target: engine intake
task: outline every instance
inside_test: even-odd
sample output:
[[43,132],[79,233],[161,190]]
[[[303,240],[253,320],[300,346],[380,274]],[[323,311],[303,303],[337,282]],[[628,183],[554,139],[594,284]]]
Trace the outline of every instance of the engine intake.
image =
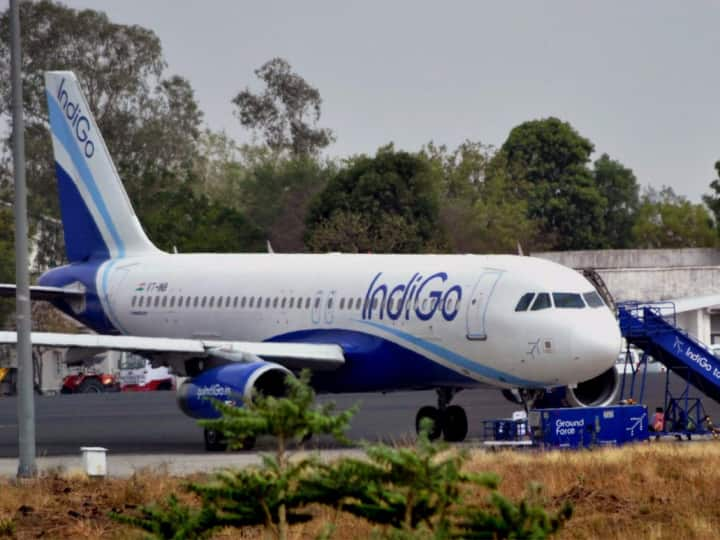
[[264,395],[281,396],[286,393],[285,380],[290,372],[287,368],[271,362],[258,361],[250,363],[238,363],[228,364],[208,370],[191,379],[186,381],[178,388],[177,396],[179,408],[189,417],[203,419],[212,419],[220,416],[212,404],[213,399],[234,404],[239,406],[248,401],[258,392]]
[[[531,408],[591,407],[601,407],[609,405],[615,402],[620,388],[620,379],[617,371],[614,366],[596,377],[578,384],[575,388],[563,387],[546,391],[531,404]],[[518,391],[506,389],[501,392],[509,401],[522,404]]]

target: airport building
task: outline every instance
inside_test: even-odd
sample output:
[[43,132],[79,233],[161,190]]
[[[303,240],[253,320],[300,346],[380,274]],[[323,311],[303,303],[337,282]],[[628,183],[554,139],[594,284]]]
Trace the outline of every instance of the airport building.
[[720,343],[720,250],[708,248],[692,248],[688,249],[600,250],[532,253],[533,256],[550,260],[577,269],[594,269],[602,279],[616,302],[630,301],[651,302],[682,299],[682,311],[677,314],[677,326],[706,344]]

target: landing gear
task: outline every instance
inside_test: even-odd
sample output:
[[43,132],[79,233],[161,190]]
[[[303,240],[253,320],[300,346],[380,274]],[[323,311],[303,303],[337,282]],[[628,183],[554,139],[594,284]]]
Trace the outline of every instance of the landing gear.
[[466,413],[462,407],[455,405],[450,405],[452,398],[461,390],[456,388],[437,388],[438,400],[438,407],[426,406],[422,407],[418,412],[416,418],[416,431],[420,432],[420,426],[421,422],[424,418],[428,418],[433,421],[433,426],[428,435],[431,440],[436,440],[442,435],[444,439],[449,442],[458,442],[462,441],[466,438],[468,430],[468,425]]
[[[226,451],[228,447],[228,443],[222,433],[212,429],[204,428],[204,439],[206,451],[213,452],[219,452]],[[254,446],[256,441],[254,437],[246,437],[242,443],[241,450],[251,450]]]
[[227,442],[224,438],[221,433],[215,430],[204,428],[204,437],[205,447],[206,451],[213,452],[221,452],[226,450],[228,446]]

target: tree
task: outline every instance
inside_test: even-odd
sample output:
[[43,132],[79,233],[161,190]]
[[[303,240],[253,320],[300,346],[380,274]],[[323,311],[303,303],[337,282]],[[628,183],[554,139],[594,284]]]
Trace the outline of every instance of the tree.
[[[572,507],[566,501],[557,513],[548,514],[539,497],[539,487],[531,487],[531,496],[515,503],[497,492],[499,479],[492,473],[470,473],[463,470],[470,454],[429,440],[430,419],[423,421],[417,445],[406,448],[381,444],[366,446],[366,458],[345,457],[324,464],[316,457],[289,458],[288,442],[301,443],[310,434],[328,434],[346,443],[344,433],[356,408],[337,413],[332,404],[316,405],[315,395],[309,384],[309,372],[305,371],[298,380],[288,376],[285,397],[255,396],[241,408],[222,402],[213,402],[221,415],[220,419],[200,421],[204,426],[224,433],[231,447],[243,447],[247,438],[273,434],[277,444],[274,456],[265,455],[261,466],[221,472],[208,482],[191,482],[184,487],[199,498],[200,507],[183,505],[173,493],[162,503],[143,507],[131,514],[111,513],[111,517],[150,533],[152,538],[194,539],[207,537],[222,527],[264,526],[266,536],[287,539],[290,525],[312,519],[308,507],[319,504],[334,509],[336,516],[345,511],[383,528],[375,534],[381,538],[523,538],[542,539],[557,531],[572,514]],[[491,491],[488,500],[473,504],[478,486]],[[329,538],[334,532],[333,523],[328,523],[320,537]]]
[[636,217],[639,204],[639,186],[632,170],[625,167],[619,162],[611,159],[607,154],[603,154],[599,159],[595,161],[593,173],[596,185],[607,202],[602,219],[604,230],[606,247],[615,248],[629,248],[632,244],[632,230]]
[[[434,251],[445,243],[439,219],[439,190],[427,160],[420,156],[394,150],[392,144],[379,149],[374,158],[363,155],[349,159],[311,204],[307,219],[306,244],[317,250],[329,248],[342,251],[354,251],[358,245],[323,245],[314,235],[324,234],[328,228],[336,227],[332,221],[358,222],[358,230],[365,229],[373,245],[368,246],[373,251],[382,251],[389,245],[393,245],[393,252],[406,253]],[[361,215],[359,219],[349,214]]]
[[553,117],[545,119],[526,122],[514,128],[501,148],[501,158],[505,160],[511,183],[517,183],[517,189],[528,201],[528,216],[539,221],[544,244],[554,249],[592,249],[603,245],[603,216],[608,202],[594,183],[591,171],[587,167],[594,145],[580,134],[569,124]]
[[[15,277],[14,234],[15,229],[14,222],[14,215],[11,207],[7,206],[0,206],[0,283],[15,283]],[[0,324],[4,329],[7,324],[10,314],[14,312],[15,304],[14,300],[8,299],[0,299]],[[14,329],[14,323],[8,326]]]
[[178,250],[182,252],[225,252],[262,251],[265,247],[265,238],[261,230],[236,209],[209,200],[207,196],[194,193],[189,185],[181,184],[173,188],[154,193],[146,200],[139,213],[150,238],[161,248],[167,251]]
[[239,93],[232,101],[238,108],[237,115],[243,126],[261,133],[266,144],[276,152],[288,151],[294,156],[303,156],[314,155],[334,141],[332,130],[316,127],[320,118],[322,101],[319,91],[298,74],[292,71],[290,64],[282,58],[273,58],[255,71],[256,76],[265,84],[265,90],[257,95],[247,88]]
[[710,194],[703,195],[703,200],[714,216],[715,220],[715,226],[720,234],[720,160],[715,163],[716,177],[710,184],[710,188],[712,189],[712,193]]
[[[152,171],[185,171],[194,157],[201,115],[189,83],[180,77],[163,78],[165,64],[159,39],[153,32],[140,26],[115,24],[103,13],[91,10],[75,10],[47,0],[37,2],[21,2],[20,9],[22,30],[24,109],[26,128],[26,154],[30,214],[57,217],[59,213],[58,196],[47,186],[54,185],[54,167],[47,117],[44,72],[48,70],[72,70],[76,74],[131,199],[135,201],[149,193],[149,188],[141,182]],[[9,9],[0,16],[0,71],[9,72]],[[10,79],[0,77],[0,114],[8,123],[11,111]],[[59,264],[64,254],[49,252],[44,248],[40,254],[46,264]],[[9,182],[8,163],[5,159],[3,181]],[[9,154],[9,138],[4,141],[4,153]]]
[[323,162],[311,156],[287,156],[265,148],[251,147],[244,147],[242,152],[243,158],[243,170],[238,187],[238,206],[265,234],[277,251],[286,252],[298,252],[304,250],[305,219],[312,200],[327,184],[329,180],[335,173],[336,167],[333,162]]
[[441,187],[440,220],[447,236],[447,241],[453,252],[470,253],[515,253],[519,242],[525,246],[536,245],[538,230],[537,222],[529,218],[527,201],[518,194],[518,182],[510,183],[502,156],[497,156],[492,148],[477,142],[466,141],[451,153],[443,146],[427,145],[422,151],[429,161]]
[[642,197],[636,222],[633,228],[634,243],[636,248],[671,248],[714,247],[718,245],[718,240],[713,221],[707,209],[702,204],[693,204],[683,197],[675,194],[671,187],[664,187],[659,192],[648,186]]

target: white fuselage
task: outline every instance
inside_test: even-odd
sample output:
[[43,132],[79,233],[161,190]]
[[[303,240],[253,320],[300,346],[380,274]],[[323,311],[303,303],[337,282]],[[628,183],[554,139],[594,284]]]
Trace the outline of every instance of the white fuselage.
[[297,255],[263,254],[222,255],[214,254],[162,254],[111,260],[100,266],[95,283],[105,313],[116,328],[128,335],[251,341],[303,339],[316,342],[338,340],[351,358],[353,343],[332,336],[371,335],[409,350],[475,382],[502,387],[548,387],[578,383],[591,378],[612,367],[621,344],[617,323],[607,307],[556,308],[516,311],[517,303],[525,293],[594,293],[594,287],[577,272],[551,262],[530,257],[454,255]]

